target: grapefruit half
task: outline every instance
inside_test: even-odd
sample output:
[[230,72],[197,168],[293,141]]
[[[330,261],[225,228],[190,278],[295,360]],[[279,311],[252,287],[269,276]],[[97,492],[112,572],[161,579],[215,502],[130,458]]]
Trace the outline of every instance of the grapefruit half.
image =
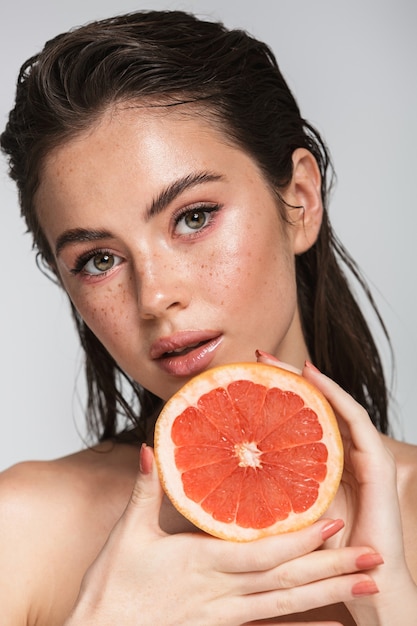
[[337,491],[343,467],[343,447],[336,419],[331,406],[320,392],[300,375],[277,367],[258,363],[238,363],[210,369],[187,382],[164,406],[155,426],[155,458],[162,486],[176,509],[197,527],[217,537],[237,541],[249,541],[268,535],[292,531],[311,524],[325,512]]

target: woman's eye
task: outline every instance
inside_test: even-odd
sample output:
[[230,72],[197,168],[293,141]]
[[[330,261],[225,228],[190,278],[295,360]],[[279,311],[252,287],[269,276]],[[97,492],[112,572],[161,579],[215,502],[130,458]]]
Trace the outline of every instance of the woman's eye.
[[121,258],[108,251],[98,251],[86,257],[82,256],[77,262],[76,267],[72,271],[76,274],[80,273],[91,276],[95,276],[104,275],[122,262]]
[[198,231],[207,226],[210,221],[211,214],[219,209],[216,205],[215,207],[209,207],[198,209],[193,209],[186,212],[179,217],[176,221],[176,233],[182,235],[188,234],[192,231]]

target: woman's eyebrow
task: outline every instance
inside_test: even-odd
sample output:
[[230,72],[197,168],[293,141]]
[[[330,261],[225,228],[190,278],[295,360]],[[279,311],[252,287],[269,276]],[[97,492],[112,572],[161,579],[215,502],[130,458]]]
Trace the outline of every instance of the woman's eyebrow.
[[[145,220],[148,221],[153,217],[160,213],[177,197],[187,189],[203,183],[221,180],[224,178],[222,175],[207,171],[202,171],[187,175],[172,182],[157,195],[152,201],[145,213]],[[108,231],[100,230],[93,230],[81,228],[75,228],[63,232],[57,239],[55,247],[56,258],[65,246],[74,243],[97,241],[103,239],[109,238],[113,235]]]
[[187,175],[172,182],[155,198],[153,200],[146,211],[145,218],[147,221],[164,210],[174,199],[187,189],[202,183],[222,180],[224,176],[208,171],[202,171]]
[[63,232],[57,239],[55,247],[55,256],[57,257],[65,246],[72,243],[87,242],[96,241],[112,237],[111,233],[108,231],[92,230],[81,228],[75,228]]

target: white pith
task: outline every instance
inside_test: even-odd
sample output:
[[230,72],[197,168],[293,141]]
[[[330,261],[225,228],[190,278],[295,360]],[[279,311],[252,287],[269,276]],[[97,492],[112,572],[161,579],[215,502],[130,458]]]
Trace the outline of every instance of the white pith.
[[235,444],[235,453],[239,460],[239,467],[246,467],[261,468],[262,466],[260,459],[262,452],[257,446],[256,442],[247,442],[239,444]]

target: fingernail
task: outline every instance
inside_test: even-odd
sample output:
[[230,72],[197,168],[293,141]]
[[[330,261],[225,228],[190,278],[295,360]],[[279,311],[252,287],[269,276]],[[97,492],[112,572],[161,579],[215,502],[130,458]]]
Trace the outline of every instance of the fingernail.
[[358,569],[370,569],[384,563],[383,557],[378,553],[367,553],[359,556],[356,560],[356,565]]
[[321,531],[322,536],[323,540],[325,540],[333,536],[334,535],[344,527],[344,521],[340,519],[336,520],[333,520],[324,526]]
[[317,373],[321,373],[319,369],[309,361],[306,360],[305,363],[305,367],[308,369]]
[[262,350],[258,350],[258,348],[255,352],[255,354],[257,358],[262,357],[278,363],[282,362],[274,356]]
[[149,475],[152,471],[153,461],[153,457],[150,450],[147,445],[143,443],[140,449],[139,460],[139,468],[141,473],[145,475]]
[[373,580],[366,580],[355,584],[352,588],[352,595],[356,597],[372,595],[380,592],[376,584]]

